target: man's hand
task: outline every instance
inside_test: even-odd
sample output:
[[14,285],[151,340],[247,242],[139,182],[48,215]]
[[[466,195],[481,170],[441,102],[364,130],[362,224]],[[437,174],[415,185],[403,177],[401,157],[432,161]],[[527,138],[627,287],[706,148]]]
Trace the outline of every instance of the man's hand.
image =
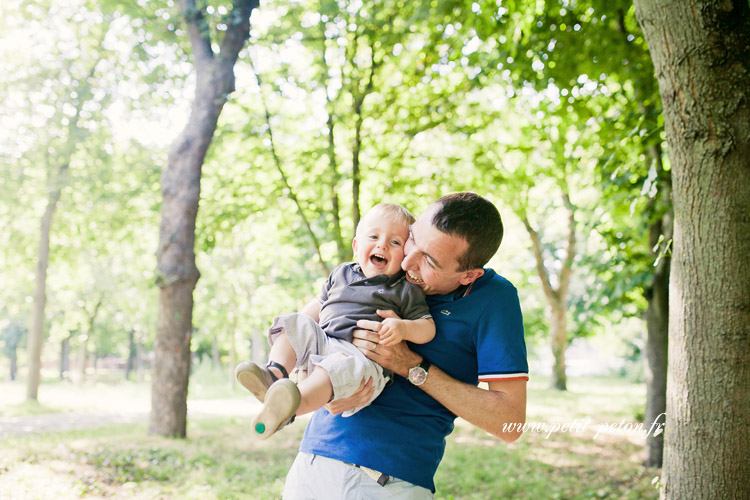
[[358,391],[348,398],[344,398],[333,401],[323,406],[332,414],[336,415],[365,405],[373,395],[374,389],[372,385],[372,378],[368,378],[366,382],[363,380]]

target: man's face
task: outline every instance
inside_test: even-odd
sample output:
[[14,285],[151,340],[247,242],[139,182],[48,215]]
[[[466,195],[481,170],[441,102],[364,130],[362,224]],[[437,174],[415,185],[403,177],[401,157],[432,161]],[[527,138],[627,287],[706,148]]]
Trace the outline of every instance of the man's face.
[[410,233],[404,250],[406,254],[402,263],[402,267],[406,272],[407,280],[421,287],[426,295],[436,295],[445,294],[453,291],[461,285],[467,284],[479,278],[483,273],[481,269],[458,271],[459,267],[457,258],[464,254],[468,247],[468,243],[461,237],[448,235],[435,227],[432,223],[433,215],[439,207],[433,204],[419,217],[411,227]]

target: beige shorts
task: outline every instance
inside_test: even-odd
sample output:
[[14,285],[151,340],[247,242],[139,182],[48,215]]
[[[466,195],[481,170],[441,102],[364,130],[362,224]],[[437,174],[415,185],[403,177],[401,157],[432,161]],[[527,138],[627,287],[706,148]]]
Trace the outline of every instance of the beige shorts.
[[334,400],[352,396],[360,387],[362,381],[372,378],[373,395],[365,405],[343,413],[342,416],[350,416],[371,403],[382,391],[388,381],[381,366],[367,358],[359,349],[349,342],[328,336],[312,318],[303,314],[296,313],[276,317],[269,333],[269,341],[272,345],[279,334],[285,332],[296,354],[297,359],[296,367],[311,372],[317,366],[324,368],[328,373],[332,383]]

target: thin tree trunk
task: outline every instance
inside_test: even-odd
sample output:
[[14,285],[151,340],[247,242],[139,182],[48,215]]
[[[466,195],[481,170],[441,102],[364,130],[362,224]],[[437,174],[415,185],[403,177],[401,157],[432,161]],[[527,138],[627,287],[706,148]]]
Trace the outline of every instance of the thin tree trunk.
[[136,358],[135,331],[135,330],[131,328],[128,334],[128,356],[126,364],[125,376],[125,380],[130,380],[131,374],[135,368]]
[[12,354],[10,356],[10,373],[9,371],[10,380],[13,381],[16,379],[17,371],[17,352],[14,350]]
[[[662,255],[654,269],[653,280],[646,295],[648,306],[646,313],[647,337],[645,352],[646,357],[645,375],[647,392],[644,422],[649,430],[654,423],[664,424],[666,412],[666,397],[668,350],[668,322],[669,308],[668,299],[670,256]],[[663,433],[650,432],[646,439],[647,458],[644,464],[651,467],[661,467],[663,458]],[[668,216],[650,226],[650,240],[651,248],[655,248],[664,233],[663,226],[672,226]]]
[[40,229],[40,237],[35,278],[35,283],[32,307],[31,324],[28,341],[28,369],[26,399],[32,401],[38,401],[38,391],[41,375],[41,355],[43,342],[46,299],[46,280],[50,249],[50,234],[54,213],[61,196],[63,180],[68,168],[68,163],[64,163],[59,167],[49,195],[48,202],[41,220]]
[[167,166],[162,175],[162,204],[159,245],[157,255],[158,264],[159,308],[154,363],[152,373],[152,395],[149,432],[165,436],[186,437],[187,394],[190,366],[190,342],[192,327],[193,291],[199,277],[194,254],[195,226],[200,196],[201,168],[215,131],[219,116],[228,95],[235,89],[234,66],[240,51],[249,37],[249,18],[252,11],[258,4],[258,0],[235,0],[218,54],[213,53],[209,29],[201,10],[197,9],[194,0],[180,0],[180,9],[190,37],[196,74],[196,90],[188,123],[170,149]]
[[264,107],[266,124],[268,130],[272,156],[277,170],[281,177],[282,182],[290,197],[294,203],[310,237],[324,275],[328,275],[330,270],[321,252],[321,245],[315,233],[295,192],[290,183],[282,166],[281,160],[276,151],[270,112],[267,106],[263,95],[260,76],[255,70],[253,65],[253,71],[257,80],[262,102]]
[[353,110],[355,117],[355,135],[352,150],[352,219],[355,230],[360,220],[361,213],[359,199],[361,187],[361,177],[360,158],[362,143],[362,128],[364,119],[363,112],[363,106],[365,98],[373,91],[374,85],[374,76],[376,69],[381,63],[375,59],[375,47],[371,43],[370,50],[370,69],[368,77],[363,89],[357,92],[353,97]]
[[218,370],[220,366],[220,355],[217,335],[214,333],[212,336],[212,370]]
[[81,349],[81,354],[80,358],[81,362],[80,369],[80,378],[79,382],[82,383],[85,381],[88,361],[88,344],[93,335],[94,326],[97,315],[103,301],[101,296],[94,307],[93,313],[89,313],[84,309],[88,317],[88,321],[87,330],[83,333],[83,337]]
[[350,260],[352,254],[351,247],[345,244],[341,227],[340,204],[340,198],[338,192],[338,188],[341,177],[338,168],[338,164],[335,149],[334,119],[333,100],[330,95],[328,89],[328,80],[329,70],[326,58],[327,47],[326,43],[325,28],[321,34],[321,63],[323,70],[321,73],[321,84],[325,88],[327,120],[326,121],[328,142],[326,152],[328,157],[330,177],[329,183],[331,206],[333,225],[333,237],[336,243],[339,262]]
[[[664,424],[666,417],[666,394],[667,386],[669,297],[669,277],[671,258],[668,249],[672,239],[671,182],[669,174],[663,170],[661,146],[655,145],[649,149],[649,155],[655,163],[658,178],[659,200],[670,207],[662,218],[654,222],[650,227],[649,242],[655,260],[651,285],[646,294],[648,305],[646,314],[647,330],[645,379],[647,388],[647,398],[644,419],[649,429],[654,424]],[[646,459],[644,465],[651,467],[661,467],[663,460],[663,445],[664,433],[650,432],[646,439]]]
[[232,317],[230,328],[229,351],[229,368],[228,366],[229,385],[232,390],[236,385],[235,368],[237,364],[236,336],[237,319],[237,310]]
[[566,305],[558,302],[549,305],[550,311],[550,330],[551,344],[554,361],[552,373],[552,388],[563,391],[567,390],[567,383],[565,353],[568,345],[567,332],[567,328]]
[[636,0],[636,13],[653,58],[664,109],[666,134],[672,165],[674,221],[672,265],[670,278],[669,357],[662,497],[668,499],[703,499],[750,498],[750,460],[746,459],[750,443],[750,399],[750,287],[750,167],[750,80],[746,63],[750,60],[750,6],[747,1],[701,1],[664,3]]
[[558,279],[559,283],[556,288],[551,285],[550,272],[545,266],[540,234],[531,225],[525,212],[521,216],[522,221],[530,237],[537,270],[547,302],[547,308],[549,315],[550,337],[550,344],[554,359],[552,370],[551,388],[563,391],[567,390],[567,384],[565,354],[568,345],[567,332],[567,314],[569,285],[572,272],[572,266],[575,255],[576,236],[575,209],[571,202],[568,193],[564,192],[562,196],[564,205],[568,211],[568,228],[566,254],[562,264]]
[[56,171],[48,177],[48,202],[41,220],[40,229],[40,238],[38,250],[30,328],[28,342],[28,370],[26,399],[30,401],[38,401],[38,391],[41,375],[41,357],[44,334],[44,329],[46,298],[46,280],[50,249],[50,237],[53,218],[62,190],[66,183],[67,173],[76,144],[83,139],[84,132],[79,128],[79,121],[84,104],[92,97],[91,82],[99,62],[98,59],[92,66],[87,75],[77,82],[75,113],[68,126],[68,137],[64,148],[60,155],[63,159],[59,164]]

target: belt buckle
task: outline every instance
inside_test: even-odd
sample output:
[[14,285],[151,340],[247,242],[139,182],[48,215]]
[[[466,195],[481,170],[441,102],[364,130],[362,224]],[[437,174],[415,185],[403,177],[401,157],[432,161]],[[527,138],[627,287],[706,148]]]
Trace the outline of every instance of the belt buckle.
[[362,466],[355,464],[348,464],[358,468],[359,468],[367,475],[378,483],[383,488],[391,478],[387,475],[378,471]]

